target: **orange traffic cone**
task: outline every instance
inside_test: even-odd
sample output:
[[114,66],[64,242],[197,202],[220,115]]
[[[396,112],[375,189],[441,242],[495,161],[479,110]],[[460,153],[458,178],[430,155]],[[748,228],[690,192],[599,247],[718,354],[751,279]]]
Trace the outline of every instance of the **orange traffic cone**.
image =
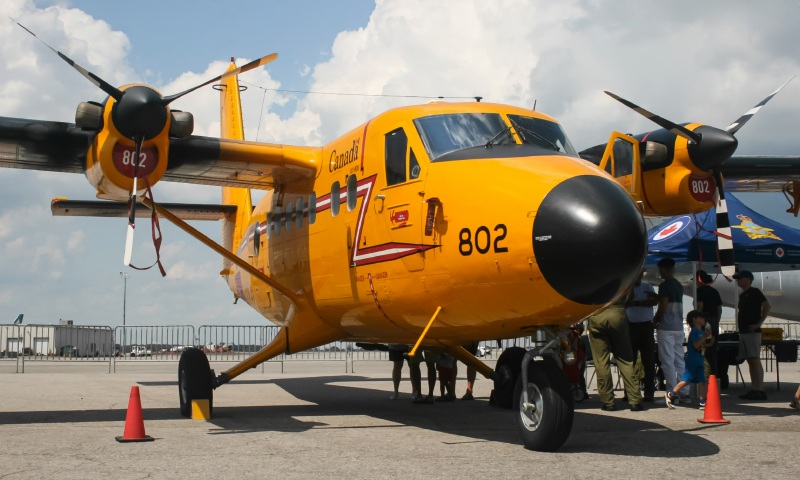
[[729,424],[731,420],[724,419],[722,415],[720,397],[716,376],[714,375],[710,375],[708,383],[707,396],[703,419],[697,418],[698,422],[702,423],[725,424]]
[[119,437],[115,437],[118,442],[135,442],[154,441],[153,437],[147,436],[145,430],[143,419],[139,388],[138,386],[132,386],[129,401],[126,417],[125,427],[123,436]]

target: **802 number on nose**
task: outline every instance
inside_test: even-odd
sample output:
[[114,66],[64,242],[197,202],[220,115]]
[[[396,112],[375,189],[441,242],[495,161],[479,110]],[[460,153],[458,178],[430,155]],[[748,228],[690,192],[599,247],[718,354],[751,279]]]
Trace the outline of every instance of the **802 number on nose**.
[[503,224],[499,224],[494,227],[494,237],[487,226],[481,226],[475,229],[474,236],[470,228],[462,228],[459,234],[459,251],[462,256],[467,256],[472,255],[473,251],[477,251],[480,254],[485,254],[493,249],[494,253],[503,253],[508,252],[508,248],[500,243],[505,240],[507,233],[507,227]]

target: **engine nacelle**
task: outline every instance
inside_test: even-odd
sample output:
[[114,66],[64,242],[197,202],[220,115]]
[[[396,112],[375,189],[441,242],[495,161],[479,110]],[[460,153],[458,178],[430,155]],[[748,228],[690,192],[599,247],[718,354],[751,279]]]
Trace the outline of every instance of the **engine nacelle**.
[[[642,179],[643,191],[649,214],[667,216],[690,213],[700,213],[713,207],[716,194],[716,185],[711,173],[698,168],[691,159],[687,140],[664,130],[660,130],[643,135],[643,139]],[[690,124],[686,127],[693,130],[696,124]]]
[[[148,186],[152,187],[162,178],[168,165],[169,135],[173,117],[166,106],[167,119],[161,131],[143,142],[139,158],[135,159],[135,144],[133,139],[127,138],[119,132],[113,121],[113,112],[116,101],[109,97],[103,107],[101,128],[87,153],[85,173],[88,180],[97,190],[97,198],[116,200],[127,200],[131,194],[135,170],[137,178],[137,194],[143,193]],[[127,86],[120,89],[124,90],[131,87]]]

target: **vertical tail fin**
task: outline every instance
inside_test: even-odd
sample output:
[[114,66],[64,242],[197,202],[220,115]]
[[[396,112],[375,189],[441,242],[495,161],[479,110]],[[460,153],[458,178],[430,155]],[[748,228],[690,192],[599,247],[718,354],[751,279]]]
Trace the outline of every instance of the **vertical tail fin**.
[[[252,207],[251,193],[249,188],[222,187],[222,203],[226,205],[237,205],[237,213],[226,216],[223,221],[222,244],[227,250],[234,251],[241,242],[243,235],[249,224]],[[227,139],[244,140],[244,134],[238,76],[234,75],[221,81],[220,88],[220,115],[221,137]],[[230,272],[231,261],[223,259],[223,267],[222,274],[226,275]],[[236,68],[233,57],[228,71]]]
[[23,322],[23,315],[25,314],[19,314],[18,316],[13,323],[14,324],[22,324]]

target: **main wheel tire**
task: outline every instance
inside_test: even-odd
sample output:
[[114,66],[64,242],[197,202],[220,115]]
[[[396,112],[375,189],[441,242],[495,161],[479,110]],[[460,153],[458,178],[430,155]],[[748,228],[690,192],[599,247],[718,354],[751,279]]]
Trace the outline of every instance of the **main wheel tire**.
[[193,400],[207,399],[209,403],[209,414],[213,413],[213,399],[212,374],[208,360],[204,352],[195,348],[189,348],[184,351],[181,356],[179,362],[179,376],[178,383],[181,415],[187,417],[191,417],[192,409],[191,405]]
[[507,409],[511,409],[514,401],[514,392],[517,381],[521,371],[522,360],[526,352],[525,348],[517,347],[510,347],[505,350],[498,359],[496,364],[495,371],[498,376],[494,382],[494,388],[491,395],[493,405]]
[[562,446],[570,435],[574,414],[574,405],[570,386],[557,361],[548,355],[539,361],[532,361],[528,368],[528,391],[529,403],[535,406],[532,410],[523,408],[522,393],[522,378],[519,376],[515,389],[514,402],[515,422],[526,449],[551,452],[556,450]]

